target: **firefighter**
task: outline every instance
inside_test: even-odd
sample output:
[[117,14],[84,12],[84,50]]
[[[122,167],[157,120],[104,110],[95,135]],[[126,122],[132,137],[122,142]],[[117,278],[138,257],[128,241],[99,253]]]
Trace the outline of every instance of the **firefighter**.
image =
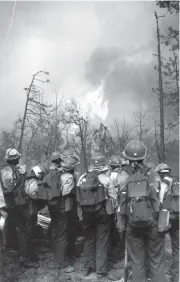
[[[119,224],[120,232],[126,232],[126,238],[128,254],[132,265],[132,281],[137,282],[141,281],[143,282],[147,281],[147,273],[148,273],[152,282],[167,282],[164,270],[163,257],[164,255],[165,239],[164,235],[158,232],[158,215],[160,208],[158,193],[158,174],[144,164],[147,153],[147,149],[141,141],[133,140],[128,143],[124,150],[124,155],[127,160],[129,160],[129,166],[124,167],[117,177],[117,181],[119,188],[119,207],[120,219]],[[146,272],[146,265],[148,272]]]
[[172,264],[170,270],[172,278],[172,282],[178,282],[179,280],[179,183],[171,177],[171,169],[168,164],[161,163],[157,166],[156,171],[157,171],[159,175],[161,180],[160,193],[160,200],[162,205],[162,209],[166,209],[170,211],[170,223],[168,232],[169,232],[172,248]]
[[[85,260],[84,275],[89,278],[94,277],[98,281],[102,281],[103,277],[107,276],[107,256],[109,240],[110,231],[109,218],[109,214],[114,213],[117,203],[117,197],[114,185],[110,178],[105,174],[109,168],[106,164],[105,156],[100,153],[94,153],[91,158],[90,163],[90,167],[88,173],[81,176],[77,184],[77,194],[76,198],[78,203],[78,215],[84,227],[84,234],[85,238],[84,245],[84,256]],[[94,270],[97,273],[93,274]]]
[[77,214],[76,195],[76,185],[75,168],[78,163],[78,159],[75,157],[70,155],[70,156],[67,155],[63,160],[61,163],[61,172],[60,181],[62,196],[64,201],[65,211],[67,215],[68,225],[67,241],[68,245],[67,249],[67,253],[70,257],[77,256],[75,245],[76,240],[80,238],[82,230],[81,226],[79,222]]
[[[32,231],[32,241],[37,239],[37,217],[38,211],[39,211],[45,207],[47,203],[45,200],[41,199],[39,199],[38,194],[39,185],[44,178],[47,173],[48,172],[46,167],[40,164],[33,167],[32,167],[31,171],[27,174],[25,184],[25,192],[29,199],[29,208],[31,217]],[[37,260],[38,256],[34,254],[34,259],[36,258]]]
[[69,273],[74,272],[74,267],[70,266],[68,261],[66,260],[66,256],[68,241],[68,233],[69,229],[68,218],[68,214],[66,211],[65,200],[62,194],[63,188],[61,185],[61,176],[63,173],[61,168],[61,164],[62,160],[60,152],[57,151],[52,153],[51,162],[49,173],[45,176],[44,181],[48,184],[51,189],[52,193],[52,199],[48,203],[49,212],[50,212],[52,231],[52,240],[53,250],[55,254],[55,257],[58,269],[65,273]]
[[[121,170],[121,161],[119,156],[117,155],[112,155],[110,158],[108,163],[111,169],[110,176],[110,177],[114,184],[116,190],[118,196],[117,180],[117,176],[118,174]],[[116,227],[116,214],[112,214],[111,216],[110,214],[110,222],[111,226],[110,235],[110,249],[111,251],[116,247],[119,242],[119,234]]]
[[116,180],[117,176],[121,169],[121,164],[120,157],[116,155],[112,155],[109,160],[109,165],[111,169],[111,171],[110,178],[111,178],[113,182],[117,192],[118,192],[117,186],[117,182]]
[[7,232],[7,244],[11,239],[12,237],[16,239],[16,231],[18,228],[18,248],[20,256],[20,266],[27,268],[30,267],[37,267],[37,264],[31,262],[30,252],[31,250],[30,244],[31,236],[31,218],[30,216],[28,199],[25,194],[24,189],[25,178],[25,174],[18,166],[21,155],[15,148],[11,148],[6,151],[5,160],[6,162],[4,166],[1,170],[1,182],[6,203],[7,207],[8,217],[6,228]]

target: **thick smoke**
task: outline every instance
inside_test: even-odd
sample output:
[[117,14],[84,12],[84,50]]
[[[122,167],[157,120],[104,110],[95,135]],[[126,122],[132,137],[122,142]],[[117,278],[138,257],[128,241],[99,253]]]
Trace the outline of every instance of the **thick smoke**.
[[[104,86],[105,98],[113,100],[116,99],[120,99],[121,95],[127,92],[133,92],[135,96],[139,97],[143,99],[147,99],[147,95],[151,94],[151,89],[153,85],[155,77],[155,73],[153,71],[153,65],[152,63],[153,57],[151,58],[149,53],[144,52],[144,61],[142,56],[141,58],[142,62],[138,61],[133,62],[128,58],[131,58],[125,50],[120,50],[116,47],[108,49],[102,48],[95,49],[86,65],[86,71],[85,75],[89,82],[96,86],[100,84],[103,79],[104,81]],[[148,63],[144,63],[146,56],[150,57]],[[140,50],[140,55],[142,52]]]

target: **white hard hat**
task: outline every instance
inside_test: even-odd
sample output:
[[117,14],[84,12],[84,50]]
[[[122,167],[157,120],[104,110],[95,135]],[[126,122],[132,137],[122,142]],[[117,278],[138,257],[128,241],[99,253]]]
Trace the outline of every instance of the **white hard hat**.
[[39,177],[39,175],[42,171],[43,170],[39,167],[41,166],[36,165],[38,166],[34,166],[32,169],[36,176]]
[[13,160],[18,159],[22,156],[21,155],[15,148],[10,148],[8,149],[7,149],[5,157],[5,160]]

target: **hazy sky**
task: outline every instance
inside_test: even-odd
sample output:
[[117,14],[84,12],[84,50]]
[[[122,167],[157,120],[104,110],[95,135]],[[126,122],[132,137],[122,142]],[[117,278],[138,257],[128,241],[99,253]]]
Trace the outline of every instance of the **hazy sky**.
[[[157,74],[153,69],[153,63],[158,59],[151,54],[156,52],[156,23],[154,15],[155,10],[162,14],[164,10],[158,10],[154,2],[145,2],[141,1],[135,2],[52,2],[26,2],[21,1],[16,3],[16,7],[12,27],[0,58],[0,127],[10,127],[18,112],[23,113],[26,97],[23,88],[29,86],[33,74],[39,70],[43,69],[50,72],[50,78],[51,82],[48,86],[44,86],[46,100],[52,100],[52,92],[56,89],[59,94],[63,92],[65,98],[76,97],[85,91],[94,91],[103,83],[104,99],[109,101],[107,123],[111,123],[114,118],[121,118],[125,117],[131,119],[140,98],[144,105],[149,107],[155,101],[150,94],[152,87],[156,87]],[[13,2],[4,2],[0,1],[0,50],[6,36],[13,9]],[[160,27],[166,27],[171,18],[162,18]]]

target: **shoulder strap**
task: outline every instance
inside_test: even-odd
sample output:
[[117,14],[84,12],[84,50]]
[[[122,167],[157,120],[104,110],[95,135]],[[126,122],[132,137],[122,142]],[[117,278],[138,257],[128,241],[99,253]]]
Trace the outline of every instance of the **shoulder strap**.
[[128,166],[124,167],[123,167],[121,171],[125,171],[126,172],[131,176],[132,175],[134,171],[132,167]]
[[151,168],[149,167],[143,167],[142,172],[145,176],[148,176],[151,170]]
[[17,180],[18,179],[20,178],[19,175],[18,169],[15,165],[7,164],[3,166],[5,167],[3,168],[8,167],[10,167],[12,170]]

